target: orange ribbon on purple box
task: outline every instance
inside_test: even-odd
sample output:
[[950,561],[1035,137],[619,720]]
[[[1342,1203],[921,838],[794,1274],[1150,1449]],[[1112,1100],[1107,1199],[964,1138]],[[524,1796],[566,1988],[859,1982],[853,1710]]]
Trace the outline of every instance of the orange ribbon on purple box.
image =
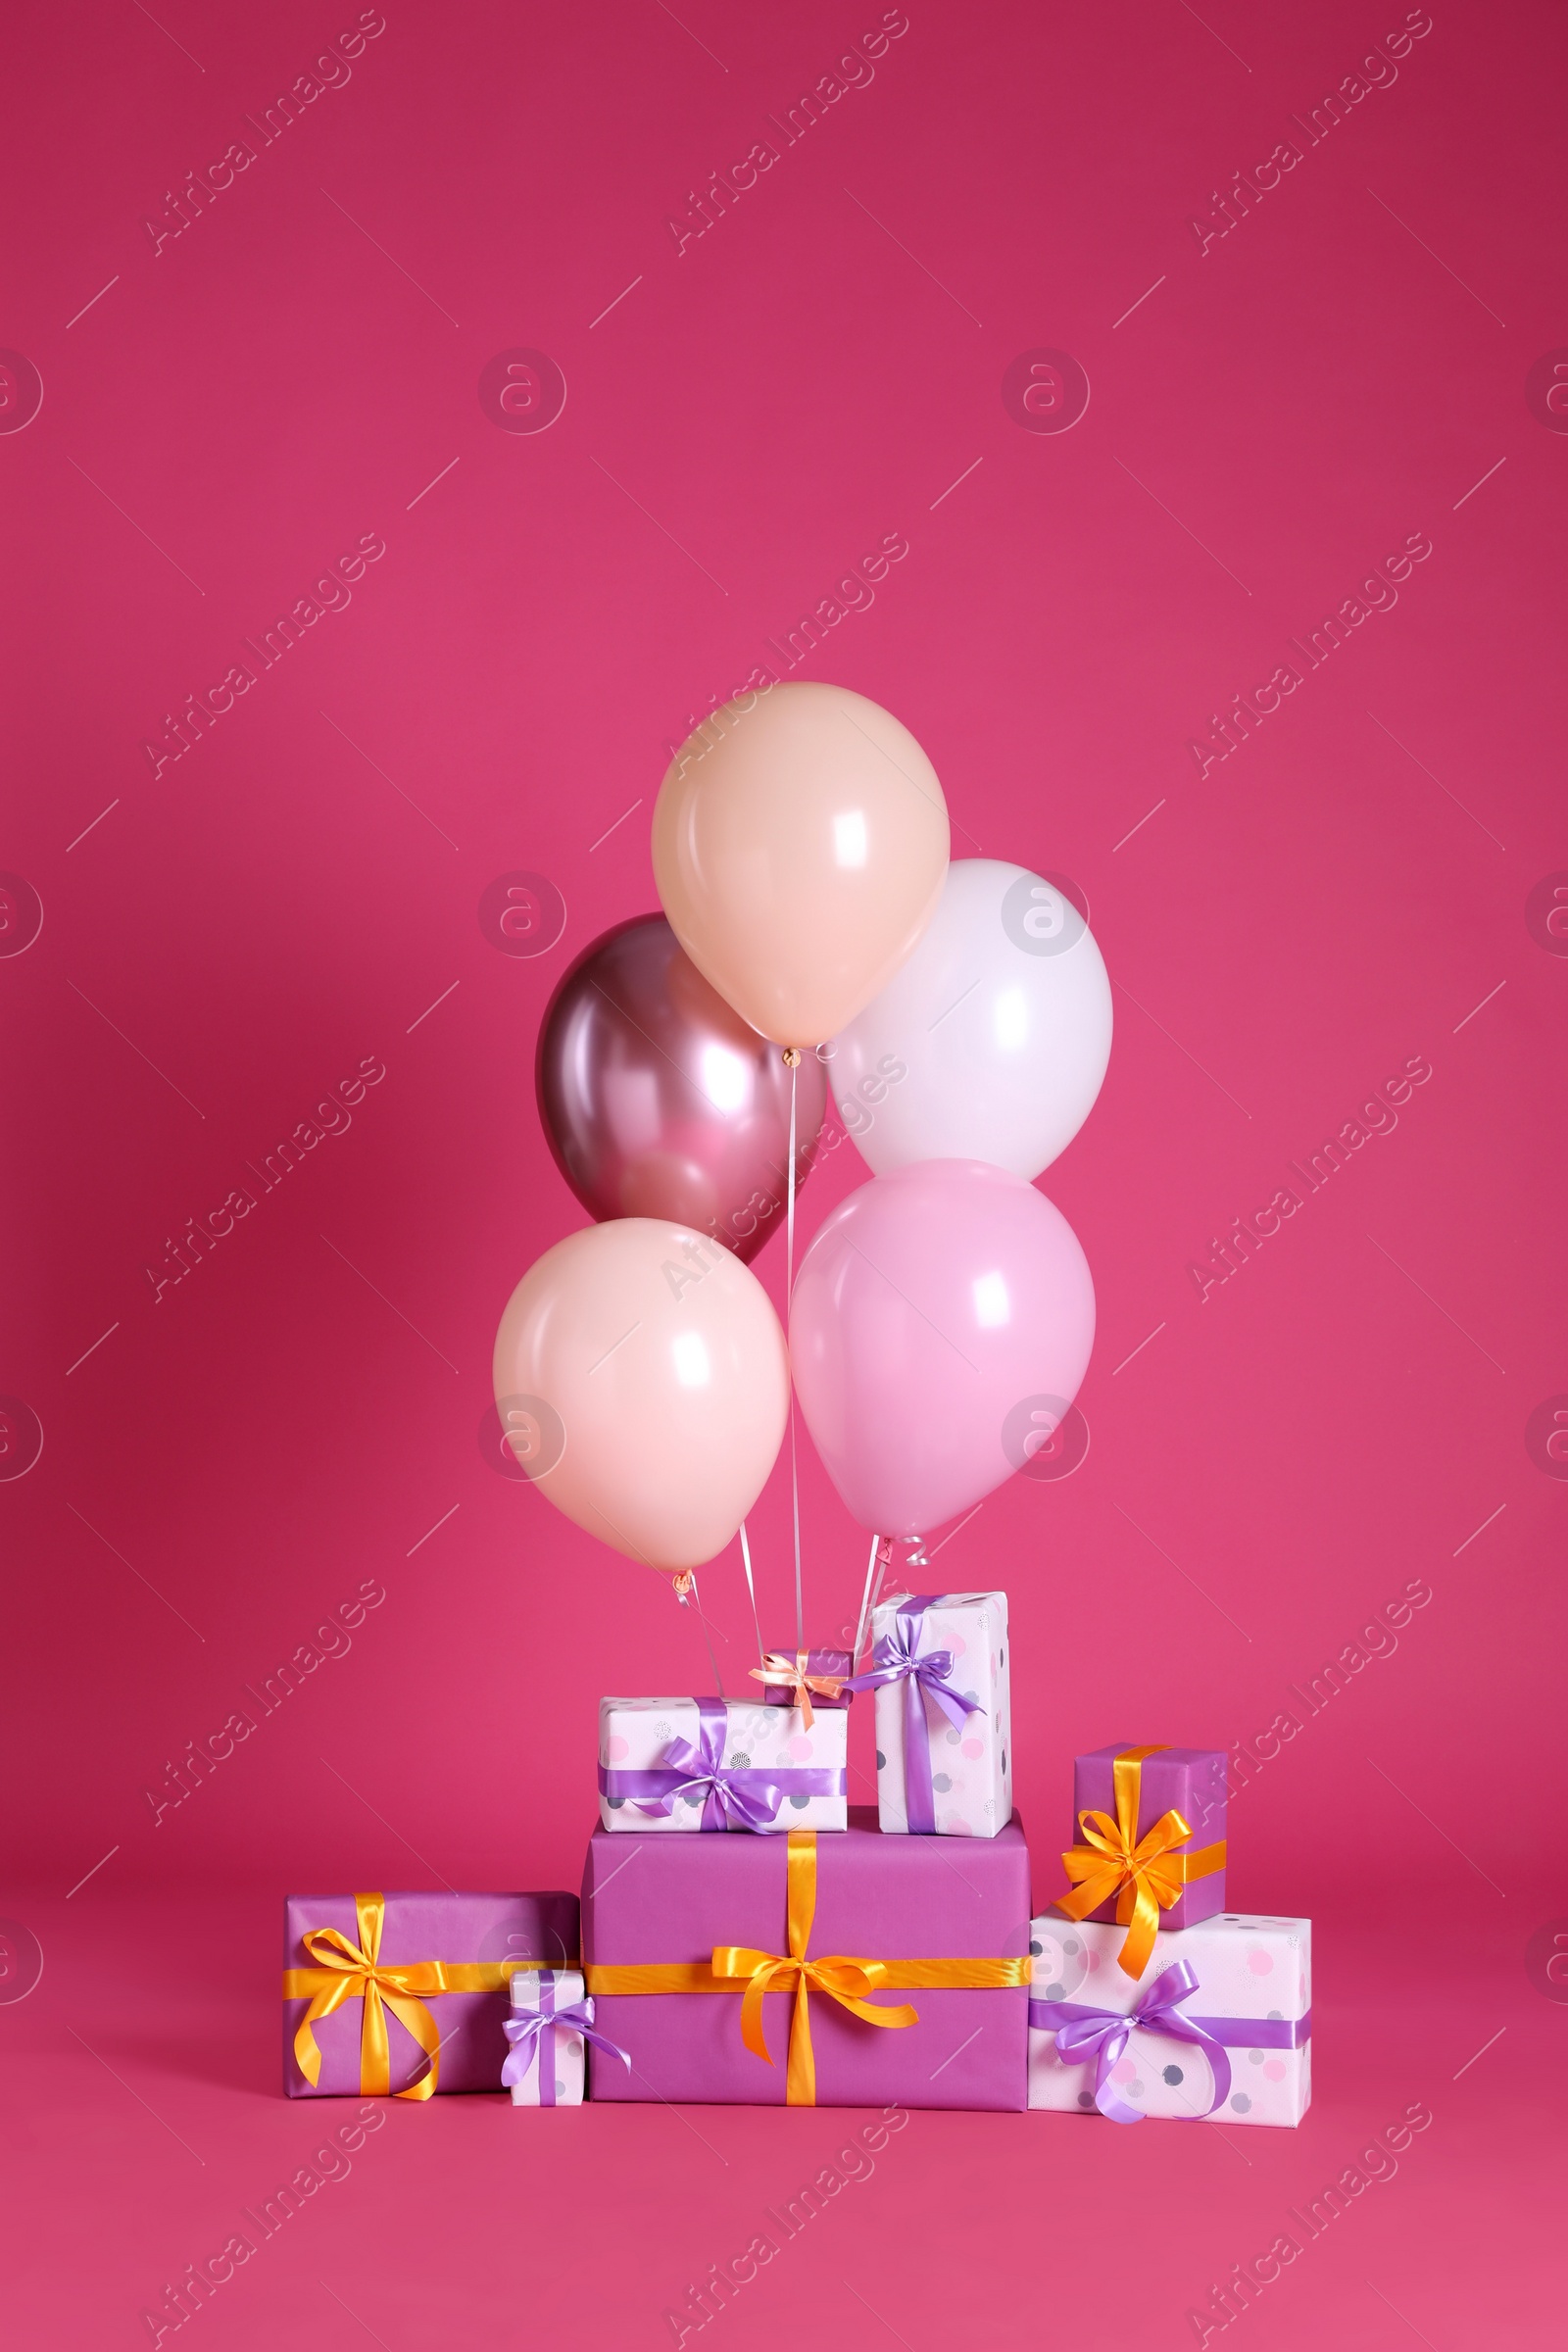
[[1112,1763],[1115,1818],[1098,1810],[1081,1811],[1078,1824],[1087,1843],[1066,1850],[1061,1857],[1074,1889],[1055,1898],[1054,1909],[1079,1922],[1114,1896],[1116,1922],[1130,1930],[1117,1956],[1122,1971],[1135,1979],[1141,1977],[1153,1948],[1160,1910],[1173,1908],[1187,1884],[1225,1869],[1226,1845],[1224,1839],[1193,1852],[1174,1851],[1192,1837],[1192,1828],[1180,1812],[1168,1810],[1140,1840],[1138,1831],[1143,1760],[1162,1752],[1165,1742],[1121,1750]]

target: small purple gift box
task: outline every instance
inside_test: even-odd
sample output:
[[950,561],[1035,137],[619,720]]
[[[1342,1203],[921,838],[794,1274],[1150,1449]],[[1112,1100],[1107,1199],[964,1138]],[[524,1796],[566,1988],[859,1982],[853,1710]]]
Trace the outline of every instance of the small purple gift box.
[[284,2089],[287,2096],[400,2096],[423,2100],[436,2091],[496,2091],[507,2058],[508,1994],[514,1972],[576,1965],[579,1900],[569,1893],[472,1893],[442,1891],[289,1896],[285,1902]]
[[1117,1923],[1131,1930],[1119,1963],[1129,1976],[1142,1976],[1156,1929],[1180,1932],[1225,1910],[1227,1759],[1223,1752],[1159,1745],[1132,1746],[1118,1742],[1074,1758],[1074,1811],[1082,1842],[1062,1854],[1073,1891],[1057,1898],[1055,1908],[1071,1919]]
[[760,1695],[765,1704],[786,1708],[800,1708],[809,1731],[813,1706],[847,1710],[855,1693],[845,1688],[853,1670],[853,1657],[848,1650],[821,1647],[802,1650],[769,1650],[760,1667],[749,1670],[751,1678],[762,1685]]

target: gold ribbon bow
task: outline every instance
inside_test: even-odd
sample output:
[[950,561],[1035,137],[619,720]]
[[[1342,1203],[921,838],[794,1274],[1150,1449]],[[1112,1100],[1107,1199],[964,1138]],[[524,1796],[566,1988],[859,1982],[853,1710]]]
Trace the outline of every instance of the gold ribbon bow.
[[790,1703],[802,1711],[806,1732],[811,1731],[814,1719],[810,1695],[812,1691],[831,1701],[838,1701],[846,1678],[834,1675],[814,1675],[808,1672],[808,1651],[799,1649],[792,1660],[786,1653],[767,1652],[760,1667],[749,1670],[750,1677],[765,1683],[786,1683],[791,1689]]
[[1181,1813],[1169,1809],[1140,1840],[1137,1836],[1143,1760],[1163,1750],[1165,1742],[1123,1750],[1112,1760],[1115,1820],[1102,1811],[1085,1810],[1079,1814],[1079,1828],[1087,1842],[1063,1852],[1062,1861],[1075,1889],[1056,1898],[1054,1909],[1078,1922],[1115,1896],[1117,1924],[1130,1929],[1117,1957],[1120,1968],[1135,1980],[1141,1977],[1152,1951],[1159,1911],[1174,1906],[1187,1884],[1225,1868],[1225,1840],[1188,1854],[1173,1852],[1194,1834]]
[[890,2009],[873,2006],[867,1996],[888,1982],[886,1964],[874,1959],[829,1956],[813,1961],[806,1957],[814,1915],[816,1891],[816,1833],[789,1832],[787,1917],[788,1956],[742,1947],[713,1947],[711,1966],[715,1978],[743,1984],[741,2034],[746,2046],[766,2063],[773,2064],[765,2039],[762,2003],[765,1992],[794,1988],[795,2002],[787,2057],[786,2103],[810,2106],[816,2103],[815,2068],[809,2022],[808,1993],[818,1990],[874,2027],[901,2029],[918,2023],[917,2011],[907,2003]]
[[449,1963],[430,1961],[382,1966],[379,1957],[385,1908],[383,1893],[355,1893],[358,1948],[334,1928],[308,1932],[302,1938],[317,1967],[283,1971],[283,1998],[308,1998],[310,2005],[294,2035],[294,2052],[301,2071],[314,2088],[318,2084],[322,2057],[312,2028],[353,1998],[363,1999],[360,2092],[365,2096],[387,2096],[390,2091],[390,2056],[385,2012],[389,2008],[429,2060],[428,2069],[416,2082],[395,2094],[400,2097],[424,2101],[437,2090],[439,2035],[434,2019],[421,1997],[453,1992],[505,1990],[514,1971],[545,1964],[514,1959],[493,1963]]
[[1029,1984],[1031,1959],[980,1957],[883,1960],[836,1955],[808,1961],[807,1954],[816,1899],[817,1837],[813,1831],[788,1832],[787,1880],[787,1956],[741,1947],[714,1946],[710,1961],[585,1966],[586,1990],[595,1997],[644,1994],[742,1992],[741,2026],[746,2047],[771,2065],[762,2025],[762,2001],[766,1991],[795,1989],[786,2074],[786,2104],[815,2105],[816,2078],[809,2024],[808,1993],[818,1990],[872,2025],[902,2029],[918,2023],[918,2013],[908,2004],[879,2009],[867,1998],[872,1990],[1005,1988]]

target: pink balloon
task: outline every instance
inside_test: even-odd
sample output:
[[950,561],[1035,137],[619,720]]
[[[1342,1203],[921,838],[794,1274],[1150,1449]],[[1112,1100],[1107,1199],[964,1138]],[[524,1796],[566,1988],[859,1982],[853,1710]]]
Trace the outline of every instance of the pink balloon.
[[700,1566],[726,1547],[756,1501],[779,1450],[788,1412],[788,1362],[778,1317],[756,1276],[711,1238],[664,1220],[628,1216],[575,1233],[547,1251],[520,1281],[503,1314],[493,1353],[494,1391],[502,1427],[520,1465],[548,1499],[580,1526],[623,1553],[670,1573]]
[[845,1504],[864,1528],[884,1535],[922,1536],[973,1506],[1030,1459],[1070,1406],[1088,1365],[1096,1324],[1092,1278],[1083,1250],[1065,1218],[1041,1193],[1013,1174],[975,1160],[912,1162],[852,1193],[824,1221],[802,1262],[792,1299],[791,1344],[795,1387],[810,1433]]

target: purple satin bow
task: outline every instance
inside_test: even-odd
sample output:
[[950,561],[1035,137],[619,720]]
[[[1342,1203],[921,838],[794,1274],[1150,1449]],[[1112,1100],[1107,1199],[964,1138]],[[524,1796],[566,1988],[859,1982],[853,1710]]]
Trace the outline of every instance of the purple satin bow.
[[557,2009],[554,2004],[553,1985],[542,1981],[551,1972],[541,1972],[539,2009],[515,2012],[504,2019],[504,2030],[511,2048],[502,2071],[502,2087],[518,2086],[525,2079],[537,2051],[539,2063],[539,2105],[556,2105],[555,2065],[555,2032],[558,2027],[579,2034],[583,2039],[631,2066],[630,2054],[593,2026],[594,2005],[591,1998]]
[[845,1793],[846,1775],[824,1767],[724,1768],[721,1763],[727,1718],[723,1700],[699,1696],[699,1744],[675,1737],[666,1746],[660,1766],[629,1771],[599,1766],[599,1789],[612,1800],[632,1802],[640,1812],[669,1816],[679,1795],[702,1790],[702,1831],[763,1830],[772,1827],[786,1794],[828,1795]]
[[922,1694],[928,1695],[944,1711],[955,1728],[961,1729],[966,1713],[985,1712],[979,1701],[950,1688],[955,1661],[950,1650],[918,1651],[921,1616],[940,1596],[914,1595],[899,1609],[893,1630],[878,1637],[873,1647],[873,1667],[843,1685],[850,1691],[904,1681],[905,1771],[906,1817],[910,1834],[934,1834],[936,1826],[929,1730]]
[[1136,2027],[1200,2045],[1210,2063],[1214,2086],[1209,2108],[1177,2120],[1199,2120],[1220,2108],[1229,2093],[1232,2078],[1226,2047],[1300,2048],[1310,2037],[1310,2011],[1298,2021],[1183,2016],[1177,2008],[1200,1988],[1193,1963],[1182,1959],[1145,1985],[1131,2011],[1124,2014],[1071,2002],[1029,1999],[1029,2024],[1034,2030],[1055,2032],[1057,2055],[1070,2063],[1096,2062],[1095,2104],[1107,2119],[1122,2124],[1145,2120],[1143,2112],[1122,2101],[1111,2088],[1110,2076]]

